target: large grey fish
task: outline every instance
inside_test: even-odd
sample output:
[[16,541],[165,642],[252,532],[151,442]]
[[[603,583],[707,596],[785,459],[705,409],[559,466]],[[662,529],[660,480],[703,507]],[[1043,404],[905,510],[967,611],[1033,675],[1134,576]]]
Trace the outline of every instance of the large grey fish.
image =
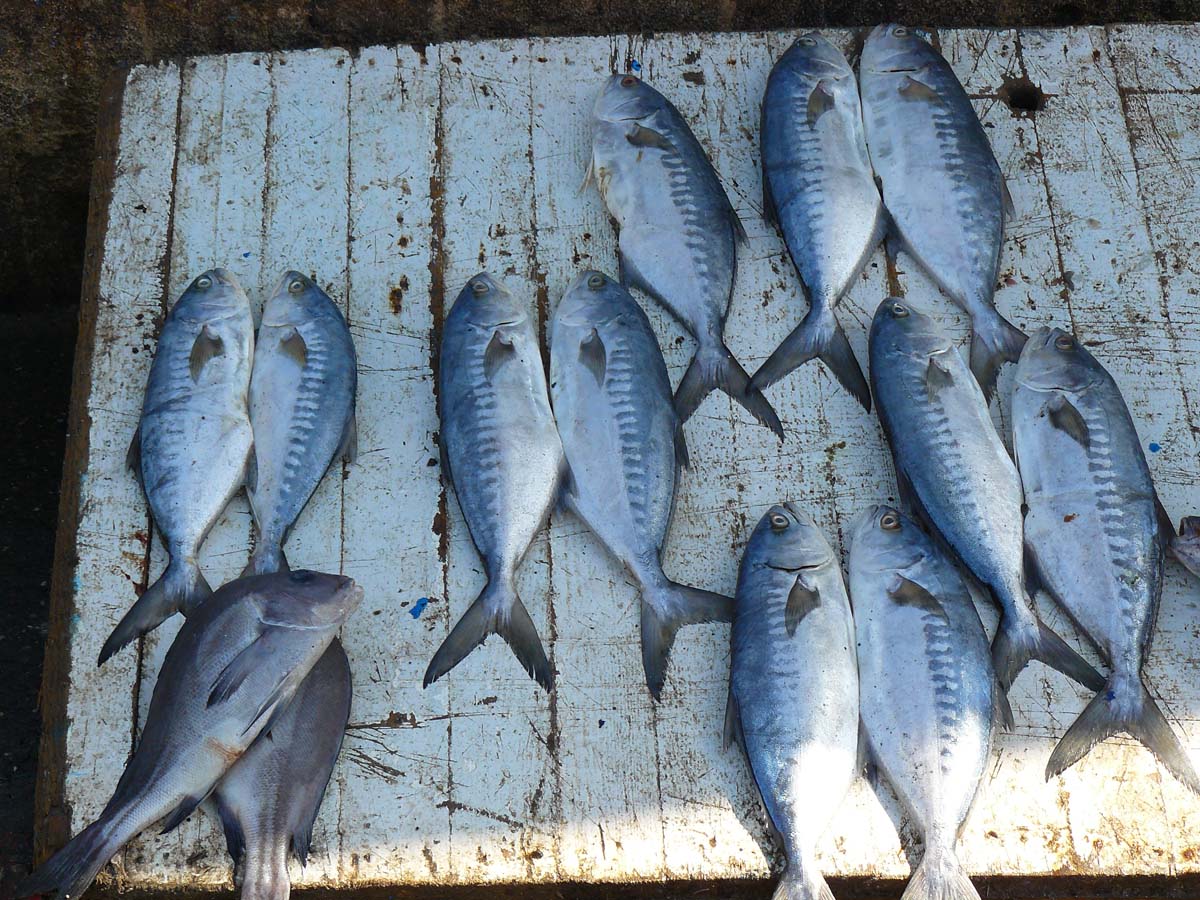
[[1179,533],[1173,540],[1170,548],[1177,560],[1196,576],[1200,578],[1200,516],[1188,516],[1181,520]]
[[1047,777],[1061,773],[1107,736],[1124,731],[1141,741],[1187,786],[1200,792],[1200,778],[1171,728],[1141,679],[1141,669],[1150,650],[1162,587],[1165,552],[1175,533],[1159,502],[1134,424],[1115,380],[1069,332],[1045,327],[1032,335],[1018,363],[1013,403],[1014,441],[1028,508],[1025,524],[1026,541],[1043,584],[1093,642],[1110,668],[1109,680],[1065,734],[1047,762]]
[[736,277],[736,245],[745,240],[745,232],[706,154],[678,110],[660,93],[633,75],[612,75],[598,97],[593,110],[593,151],[587,178],[594,178],[607,208],[618,224],[622,283],[638,287],[666,307],[696,338],[697,350],[675,394],[680,417],[686,421],[709,392],[719,388],[744,407],[782,439],[784,433],[778,416],[724,343],[723,331]]
[[820,358],[868,411],[872,402],[867,383],[845,334],[833,313],[836,305],[862,271],[886,229],[886,219],[866,148],[857,80],[841,51],[816,32],[799,37],[771,70],[762,104],[760,138],[762,150],[764,213],[780,226],[809,303],[809,313],[751,378],[752,386],[769,386],[811,358]]
[[899,24],[878,25],[867,38],[860,61],[860,83],[867,143],[874,170],[879,179],[885,206],[904,249],[922,266],[952,300],[970,314],[973,332],[969,364],[989,400],[1002,362],[1017,360],[1026,336],[996,311],[994,301],[1005,218],[1012,215],[1012,206],[1000,167],[970,100],[946,60],[913,30]]
[[440,437],[444,471],[452,482],[471,535],[486,567],[488,584],[451,631],[430,662],[423,681],[426,687],[451,669],[493,632],[505,639],[529,675],[548,691],[554,676],[535,627],[517,593],[513,578],[535,535],[544,527],[556,500],[564,466],[562,446],[551,410],[539,344],[529,312],[499,281],[482,272],[471,279],[458,296],[444,323],[439,361]]
[[889,507],[877,506],[864,512],[853,526],[849,571],[857,641],[863,728],[872,761],[885,776],[921,833],[925,851],[901,900],[978,900],[979,896],[957,859],[955,846],[986,769],[990,754],[994,716],[999,712],[1011,724],[1011,712],[1002,698],[989,658],[987,636],[967,588],[953,564],[913,521]]
[[196,277],[171,309],[163,325],[145,391],[142,414],[126,460],[142,484],[156,525],[171,557],[165,571],[135,602],[104,644],[99,657],[100,665],[127,643],[149,631],[177,611],[188,612],[212,592],[195,560],[205,537],[243,482],[253,442],[247,402],[253,351],[253,320],[247,297],[232,272],[217,267]]
[[254,450],[247,478],[247,492],[257,531],[255,549],[245,574],[265,573],[288,568],[281,544],[332,462],[340,457],[352,462],[357,452],[355,411],[356,355],[350,332],[339,308],[311,279],[294,270],[285,273],[265,306],[257,338],[249,394],[249,407],[254,436]]
[[304,571],[241,578],[226,585],[189,614],[168,651],[157,679],[140,741],[103,813],[18,887],[18,896],[41,894],[74,900],[90,885],[98,872],[128,841],[159,821],[165,833],[180,824],[209,794],[220,779],[287,706],[300,683],[325,652],[342,624],[359,603],[363,592],[350,578]]
[[642,309],[618,283],[596,271],[584,271],[573,281],[554,313],[551,329],[551,392],[569,472],[564,502],[585,522],[637,581],[641,594],[640,616],[643,666],[650,691],[657,700],[664,685],[669,654],[678,628],[689,623],[732,620],[732,601],[728,597],[673,582],[662,572],[661,549],[670,523],[679,468],[687,460],[679,416],[673,406],[665,364],[652,329]]
[[1003,612],[993,646],[994,665],[1005,692],[1032,657],[1042,661],[1097,691],[1105,680],[1069,646],[1039,620],[1026,585],[1023,555],[1022,488],[1016,468],[996,431],[981,389],[947,336],[927,317],[897,298],[882,301],[874,317],[869,342],[871,384],[880,418],[893,453],[902,492],[979,580],[992,591]]
[[305,865],[312,835],[313,826],[342,743],[350,712],[352,684],[349,663],[340,643],[336,638],[299,686],[289,705],[219,782],[213,794],[230,853],[240,870],[241,900],[287,900],[291,890],[287,864],[289,854]]
[[731,640],[731,680],[725,727],[725,747],[736,739],[744,749],[771,823],[784,847],[789,862],[774,895],[775,900],[832,900],[832,895],[814,860],[815,845],[839,806],[855,775],[859,728],[859,689],[853,618],[837,556],[813,520],[791,503],[771,507],[752,533],[740,567]]

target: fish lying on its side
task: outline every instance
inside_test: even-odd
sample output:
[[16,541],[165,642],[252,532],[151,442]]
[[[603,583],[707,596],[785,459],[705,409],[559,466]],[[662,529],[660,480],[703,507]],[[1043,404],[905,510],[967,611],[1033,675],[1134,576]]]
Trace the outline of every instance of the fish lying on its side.
[[993,305],[1006,215],[1011,217],[1011,203],[1000,168],[970,100],[946,60],[912,29],[894,23],[876,26],[866,41],[860,62],[860,82],[867,144],[886,208],[902,246],[954,302],[970,314],[973,332],[969,363],[988,400],[993,394],[998,370],[1004,361],[1016,361],[1026,337],[1000,314]]
[[670,384],[660,349],[645,313],[621,286],[597,271],[585,271],[574,280],[556,309],[551,328],[551,392],[570,475],[564,500],[635,577],[641,592],[641,633],[643,662],[648,688],[657,700],[664,685],[669,653],[678,629],[687,623],[731,620],[733,602],[727,597],[672,582],[662,571],[660,553],[670,522],[679,467],[687,459],[679,418],[671,402]]
[[1200,578],[1200,516],[1190,516],[1184,518],[1180,524],[1179,534],[1172,540],[1170,549],[1179,562],[1195,575]]
[[866,148],[857,80],[843,53],[816,32],[799,37],[771,70],[762,104],[761,125],[764,213],[779,225],[807,296],[810,312],[751,378],[751,386],[766,388],[808,360],[819,357],[868,411],[872,403],[867,383],[846,336],[834,314],[834,308],[863,269],[886,229],[886,219]]
[[241,578],[224,586],[190,613],[168,651],[155,684],[146,722],[136,749],[101,815],[18,887],[17,896],[43,895],[76,900],[91,883],[98,872],[127,842],[160,820],[164,833],[178,826],[209,794],[221,778],[288,705],[302,680],[326,651],[341,625],[361,601],[362,591],[350,578],[304,571]]
[[217,267],[197,277],[171,309],[163,325],[147,383],[141,418],[126,460],[140,479],[156,525],[171,556],[166,570],[134,603],[102,647],[98,664],[178,611],[188,612],[212,592],[196,562],[200,546],[233,495],[242,486],[253,442],[247,403],[254,339],[250,304],[234,274]]
[[1107,682],[1063,737],[1047,762],[1046,777],[1058,774],[1084,756],[1098,742],[1118,732],[1127,732],[1145,744],[1182,783],[1200,792],[1200,776],[1140,677],[1150,647],[1162,588],[1165,551],[1175,532],[1159,503],[1135,427],[1117,384],[1101,365],[1073,336],[1059,329],[1044,328],[1032,335],[1018,363],[1013,403],[1014,441],[1028,508],[1025,524],[1026,541],[1043,583],[1096,646],[1111,671]]
[[541,354],[530,314],[499,281],[482,272],[468,281],[445,319],[439,359],[440,438],[444,473],[452,482],[472,538],[486,566],[488,583],[451,631],[430,662],[423,681],[426,687],[450,670],[494,632],[503,636],[529,675],[549,692],[554,676],[534,624],[515,590],[514,575],[536,534],[546,524],[555,501],[564,466],[562,446],[551,411]]
[[1056,634],[1039,621],[1026,585],[1023,555],[1022,492],[1018,471],[995,430],[984,395],[951,342],[932,320],[897,298],[883,300],[874,317],[869,341],[871,383],[877,409],[895,460],[902,493],[945,541],[980,582],[991,590],[1003,611],[993,646],[993,662],[1005,692],[1032,657],[1040,660],[1097,691],[1105,680]]
[[731,681],[725,728],[725,747],[736,740],[744,748],[772,826],[785,848],[788,864],[774,895],[775,900],[832,900],[832,895],[815,863],[815,844],[839,806],[854,777],[859,733],[859,690],[853,619],[839,563],[831,546],[811,518],[790,503],[772,507],[751,534],[740,568],[731,641]]
[[697,340],[697,351],[676,392],[676,407],[685,422],[710,392],[718,388],[744,407],[782,439],[784,430],[775,412],[724,343],[723,330],[735,282],[737,244],[745,239],[745,232],[707,156],[680,113],[663,95],[633,75],[612,75],[598,97],[593,112],[593,151],[587,179],[594,178],[605,204],[618,225],[622,282],[638,287],[666,307]]
[[352,338],[339,308],[312,280],[293,270],[284,274],[264,310],[257,338],[249,396],[255,448],[247,478],[247,492],[258,535],[253,555],[244,574],[255,574],[288,569],[281,545],[333,460],[340,456],[352,462],[357,450],[355,417],[356,357]]
[[850,587],[857,633],[862,722],[871,757],[910,814],[923,839],[924,853],[901,900],[978,900],[978,894],[956,858],[955,846],[983,777],[991,749],[993,722],[997,712],[1011,725],[1011,713],[998,688],[989,657],[987,637],[969,592],[953,564],[914,522],[892,508],[879,506],[867,510],[854,525],[850,555]]

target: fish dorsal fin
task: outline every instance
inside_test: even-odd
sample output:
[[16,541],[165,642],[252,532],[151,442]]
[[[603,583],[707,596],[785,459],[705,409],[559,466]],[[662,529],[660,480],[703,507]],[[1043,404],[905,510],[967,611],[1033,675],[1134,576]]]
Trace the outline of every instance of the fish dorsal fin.
[[486,348],[484,354],[484,374],[491,381],[499,369],[507,362],[516,356],[515,347],[511,337],[500,330],[496,330]]
[[801,573],[797,573],[796,579],[789,593],[785,611],[785,623],[789,636],[794,635],[796,629],[805,616],[820,605],[819,592],[816,583]]
[[745,743],[739,707],[731,685],[728,692],[723,731],[723,746],[726,750],[735,743],[745,752]]
[[626,139],[632,146],[640,148],[653,148],[674,153],[676,149],[669,139],[654,129],[636,123],[631,131],[626,133]]
[[914,607],[933,614],[944,620],[947,618],[945,611],[940,602],[925,588],[901,574],[897,573],[888,589],[888,595],[898,605]]
[[1082,415],[1064,394],[1058,393],[1047,403],[1047,417],[1051,425],[1073,439],[1082,447],[1086,449],[1090,446],[1090,436],[1088,427]]
[[834,107],[835,99],[825,80],[819,80],[810,94],[807,106],[807,121],[810,126],[814,125],[819,119],[821,115]]
[[305,367],[307,360],[307,345],[303,337],[297,329],[292,327],[281,341],[279,346],[284,355],[295,361],[301,368]]
[[953,384],[953,378],[948,366],[940,354],[930,355],[926,375],[926,386],[928,394],[931,399],[942,389]]
[[940,97],[931,87],[906,75],[898,88],[899,94],[907,100],[926,100],[940,102]]
[[598,385],[603,386],[606,374],[606,349],[597,329],[593,328],[586,338],[580,343],[580,359],[582,363],[595,378]]
[[224,354],[224,343],[221,337],[213,331],[205,324],[196,338],[189,359],[189,368],[191,376],[194,382],[199,380],[200,375],[208,361],[216,357]]

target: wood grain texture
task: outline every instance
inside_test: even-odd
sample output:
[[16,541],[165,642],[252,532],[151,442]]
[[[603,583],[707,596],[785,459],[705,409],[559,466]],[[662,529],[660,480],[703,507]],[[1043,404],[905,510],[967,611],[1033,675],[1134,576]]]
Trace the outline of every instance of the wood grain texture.
[[[677,104],[710,155],[748,232],[727,327],[728,346],[751,372],[803,316],[803,293],[779,236],[762,218],[757,142],[758,105],[770,66],[795,35],[775,33],[525,40],[214,57],[131,71],[124,90],[115,164],[98,194],[96,288],[83,302],[94,323],[75,400],[81,411],[60,544],[58,623],[49,671],[67,678],[43,755],[42,810],[67,809],[75,832],[105,803],[131,748],[175,620],[95,672],[95,650],[146,580],[166,564],[124,459],[161,313],[198,270],[222,263],[240,275],[258,309],[287,267],[313,274],[345,311],[359,351],[359,460],[325,479],[285,546],[292,564],[348,573],[365,585],[366,600],[342,636],[356,676],[351,724],[298,886],[368,889],[569,882],[694,882],[764,878],[779,865],[745,761],[720,747],[728,661],[727,626],[690,626],[679,634],[661,704],[652,704],[641,677],[636,586],[578,519],[557,510],[519,571],[518,587],[559,674],[556,693],[542,693],[496,637],[427,691],[419,685],[428,658],[483,585],[482,567],[438,461],[435,375],[442,317],[468,277],[485,268],[504,280],[542,327],[579,269],[616,271],[615,232],[594,189],[578,190],[590,151],[589,108],[606,74],[632,64]],[[1017,325],[1069,324],[1115,375],[1131,406],[1167,509],[1177,517],[1200,510],[1200,248],[1193,223],[1200,206],[1200,32],[1192,25],[946,33],[934,35],[973,99],[1008,181],[1017,211],[1007,230],[996,303]],[[1013,687],[1017,729],[998,738],[990,774],[963,834],[961,858],[975,876],[1040,878],[1048,895],[1075,877],[1199,877],[1200,806],[1134,741],[1113,739],[1049,785],[1041,775],[1050,748],[1088,700],[1084,690],[1036,664]],[[848,524],[862,506],[896,494],[878,423],[813,362],[768,390],[789,434],[783,446],[720,393],[709,397],[686,427],[693,467],[682,475],[663,567],[676,580],[730,593],[748,533],[771,502],[790,497],[809,508],[844,556]],[[819,847],[819,864],[844,886],[908,875],[907,825],[893,797],[857,782]],[[1197,584],[1171,563],[1146,678],[1194,755],[1200,754]],[[218,828],[198,813],[173,834],[134,841],[109,886],[225,888],[231,879]],[[201,564],[214,583],[237,575],[250,548],[249,510],[235,499],[205,545]],[[860,360],[866,360],[866,327],[890,280],[880,251],[837,310]],[[903,255],[890,283],[964,339],[968,322]],[[642,295],[676,383],[694,343],[670,317]],[[1004,86],[1026,77],[1048,96],[1036,115],[1009,109]],[[1046,621],[1082,648],[1066,617],[1039,597]],[[1011,367],[1003,373],[996,422],[1007,433]],[[65,828],[43,825],[41,851],[63,842]]]

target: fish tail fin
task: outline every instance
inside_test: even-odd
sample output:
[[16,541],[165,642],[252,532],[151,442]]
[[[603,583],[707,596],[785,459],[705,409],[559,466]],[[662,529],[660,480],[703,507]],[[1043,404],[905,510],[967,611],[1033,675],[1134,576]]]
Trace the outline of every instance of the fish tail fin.
[[1126,732],[1144,744],[1165,767],[1182,783],[1193,791],[1200,794],[1200,779],[1186,751],[1152,696],[1139,680],[1123,690],[1115,676],[1091,701],[1063,736],[1047,761],[1046,780],[1059,774],[1081,759],[1098,743],[1118,732]]
[[240,900],[288,900],[290,893],[290,878],[288,872],[286,842],[276,837],[264,846],[250,845],[246,849],[240,872]]
[[534,624],[510,580],[497,579],[489,584],[461,617],[433,657],[424,676],[423,686],[427,687],[459,663],[491,634],[499,634],[508,644],[528,674],[548,692],[553,688],[553,673]]
[[692,415],[706,396],[714,390],[719,389],[741,405],[782,440],[784,436],[783,426],[773,408],[759,389],[751,386],[749,376],[723,342],[700,343],[675,395],[675,405],[680,420],[685,421]]
[[1193,574],[1200,578],[1200,516],[1190,516],[1182,519],[1178,536],[1174,537],[1170,546],[1171,551],[1181,564]]
[[992,648],[993,664],[1002,689],[1007,692],[1019,674],[1031,659],[1037,659],[1093,690],[1100,690],[1106,680],[1057,634],[1035,617],[1031,623],[1019,621],[1008,615],[1003,615]]
[[981,900],[979,895],[953,851],[929,847],[916,868],[900,900]]
[[772,896],[772,900],[834,900],[832,892],[821,873],[812,865],[799,866],[790,862],[781,877]]
[[60,898],[64,900],[76,900],[91,884],[99,872],[120,850],[123,845],[132,835],[115,833],[109,818],[101,818],[87,827],[16,887],[14,896],[19,898],[37,895]]
[[990,402],[994,393],[999,370],[1005,361],[1017,361],[1028,337],[997,312],[985,322],[973,322],[973,332],[970,351],[970,367],[986,398]]
[[750,389],[761,389],[770,386],[812,358],[820,358],[839,381],[860,403],[867,410],[871,410],[871,396],[867,382],[847,337],[831,310],[812,307],[801,323],[793,330],[755,373],[750,382]]
[[260,542],[255,548],[246,566],[240,575],[243,577],[280,572],[285,573],[290,571],[290,566],[280,544],[276,542]]
[[655,700],[659,699],[664,685],[669,656],[678,630],[684,625],[706,622],[729,622],[733,620],[734,601],[726,596],[665,580],[660,586],[650,591],[644,591],[641,603],[641,634],[643,665],[648,687]]
[[152,630],[176,612],[182,612],[186,615],[212,594],[212,590],[194,560],[172,555],[166,570],[137,600],[117,625],[103,646],[97,664],[102,665],[115,653],[130,642]]

